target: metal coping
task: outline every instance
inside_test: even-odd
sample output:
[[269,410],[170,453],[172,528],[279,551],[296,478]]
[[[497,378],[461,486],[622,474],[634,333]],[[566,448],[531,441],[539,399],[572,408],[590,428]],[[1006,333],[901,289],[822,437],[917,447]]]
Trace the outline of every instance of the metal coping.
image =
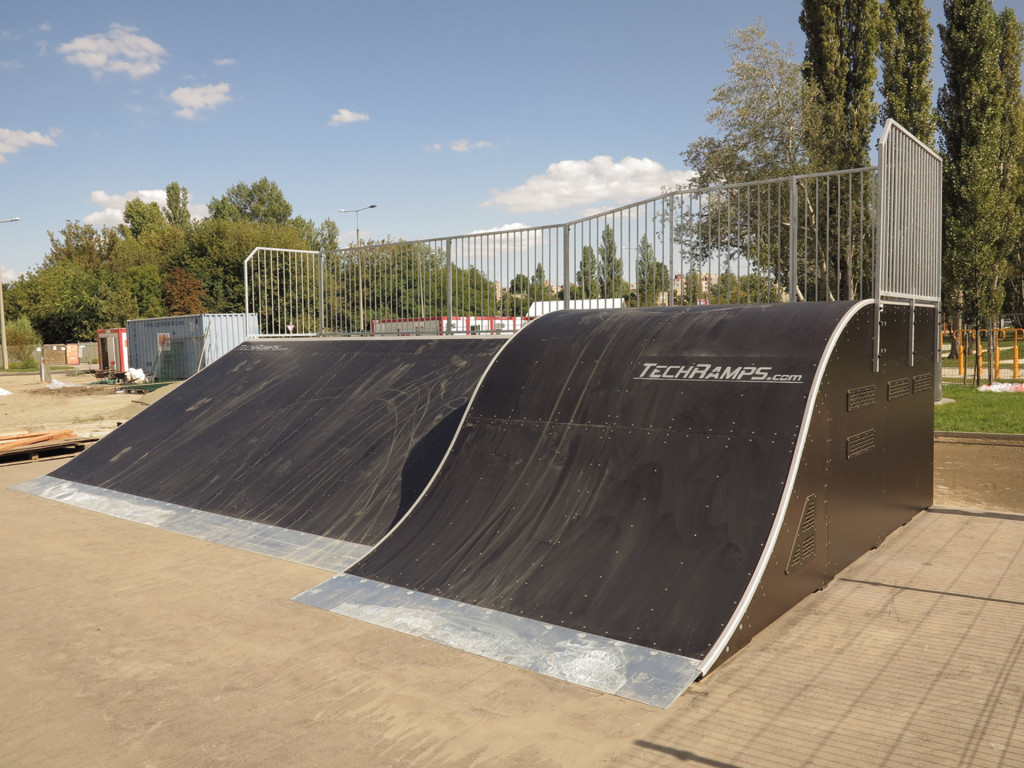
[[661,708],[668,708],[689,685],[701,676],[697,660],[443,598],[348,574],[340,574],[294,598],[298,602],[465,651],[580,686]]
[[43,476],[14,486],[14,490],[211,542],[333,572],[343,571],[369,551],[369,546],[204,511],[75,482]]

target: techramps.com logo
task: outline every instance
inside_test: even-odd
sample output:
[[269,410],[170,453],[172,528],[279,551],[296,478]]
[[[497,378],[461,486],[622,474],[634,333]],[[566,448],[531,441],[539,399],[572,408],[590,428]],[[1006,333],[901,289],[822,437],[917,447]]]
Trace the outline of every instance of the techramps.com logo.
[[691,381],[759,383],[780,383],[797,384],[803,382],[803,374],[777,372],[774,366],[742,365],[719,364],[714,362],[706,363],[674,363],[663,361],[640,361],[634,379],[640,381]]

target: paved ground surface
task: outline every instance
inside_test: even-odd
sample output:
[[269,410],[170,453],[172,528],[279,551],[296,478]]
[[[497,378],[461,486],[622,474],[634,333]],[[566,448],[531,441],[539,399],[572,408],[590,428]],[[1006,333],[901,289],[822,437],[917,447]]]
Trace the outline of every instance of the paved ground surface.
[[1024,766],[1024,514],[1024,446],[961,441],[936,443],[936,504],[845,571],[826,590],[811,596],[665,711],[586,690],[295,603],[290,598],[325,579],[325,572],[195,540],[9,490],[10,486],[55,469],[57,461],[0,468],[0,766],[523,766],[729,767],[796,766]]

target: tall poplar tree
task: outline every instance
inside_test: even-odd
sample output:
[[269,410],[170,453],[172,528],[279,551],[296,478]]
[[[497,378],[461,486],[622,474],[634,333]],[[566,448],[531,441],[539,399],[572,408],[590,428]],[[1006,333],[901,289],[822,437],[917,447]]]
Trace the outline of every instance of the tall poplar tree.
[[1003,310],[1017,314],[1024,313],[1024,97],[1022,93],[1021,67],[1024,56],[1024,30],[1012,9],[1006,8],[996,17],[1000,38],[1000,68],[1004,85],[1004,102],[1002,126],[1001,166],[1001,184],[1004,200],[1003,230],[1000,239],[1000,254],[1005,261],[1008,274],[1006,281],[1006,294]]
[[[877,120],[878,108],[874,101],[875,63],[879,40],[879,0],[803,0],[800,23],[806,37],[804,75],[814,87],[814,97],[807,122],[814,129],[808,137],[809,154],[813,170],[826,171],[865,167],[870,164],[870,139]],[[854,299],[864,278],[861,268],[864,252],[870,247],[863,236],[859,234],[838,243],[831,250],[826,242],[816,251],[828,254],[829,264],[819,263],[814,267],[820,276],[835,275],[837,284],[826,289],[837,299]],[[840,184],[823,207],[807,211],[816,223],[811,228],[820,238],[838,229],[842,220],[861,203],[858,198]]]
[[817,170],[837,170],[869,166],[870,137],[877,120],[878,108],[874,101],[874,85],[877,72],[875,61],[879,40],[879,5],[877,0],[803,0],[799,21],[806,37],[804,75],[818,88],[815,97],[817,117],[815,135],[809,137],[811,159]]
[[936,122],[936,115],[933,103],[933,84],[930,77],[932,62],[932,30],[929,11],[922,0],[885,0],[881,6],[880,41],[880,58],[882,65],[880,91],[883,101],[880,110],[881,120],[893,119],[929,146],[934,146]]
[[944,0],[945,24],[939,24],[945,82],[938,95],[939,148],[944,160],[943,185],[943,298],[947,315],[977,327],[992,324],[1002,305],[1005,264],[1000,253],[1002,218],[1006,213],[1001,173],[1005,95],[1005,82],[1000,66],[1001,44],[996,13],[990,0]]

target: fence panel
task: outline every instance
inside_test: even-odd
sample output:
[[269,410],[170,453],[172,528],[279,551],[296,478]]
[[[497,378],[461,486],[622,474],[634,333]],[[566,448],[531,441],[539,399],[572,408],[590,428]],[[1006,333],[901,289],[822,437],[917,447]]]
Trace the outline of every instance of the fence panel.
[[258,247],[246,261],[246,310],[259,313],[261,334],[440,334],[513,332],[528,320],[552,309],[595,306],[658,306],[877,298],[886,300],[938,302],[940,185],[935,183],[936,155],[890,120],[880,147],[880,166],[700,189],[684,188],[564,224],[413,241],[380,242],[329,252],[291,251]]

